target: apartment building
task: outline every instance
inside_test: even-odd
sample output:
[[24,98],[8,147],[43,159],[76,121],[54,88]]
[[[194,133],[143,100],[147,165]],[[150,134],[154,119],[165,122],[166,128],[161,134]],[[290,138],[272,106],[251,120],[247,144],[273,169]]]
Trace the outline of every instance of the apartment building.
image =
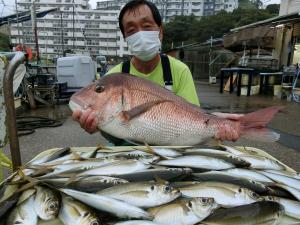
[[279,14],[280,16],[289,14],[293,13],[298,12],[300,11],[300,1],[298,0],[282,0],[280,6],[280,10]]
[[[229,12],[231,12],[238,7],[238,0],[149,0],[156,5],[159,10],[164,22],[169,22],[171,18],[177,15],[190,15],[192,14],[198,17],[205,16],[213,15],[222,10]],[[128,0],[107,0],[105,1],[97,2],[97,9],[101,10],[106,9],[114,9],[119,10]]]
[[232,12],[234,9],[238,8],[238,0],[204,0],[203,9],[203,16],[207,16],[214,15],[222,10],[224,10],[228,12]]
[[[40,54],[45,58],[46,54],[48,58],[62,56],[64,50],[71,50],[79,54],[84,54],[88,53],[92,56],[103,55],[110,57],[128,55],[128,49],[125,41],[119,31],[117,17],[119,11],[115,10],[93,10],[89,8],[88,0],[35,0],[36,10],[45,9],[52,7],[56,7],[60,10],[51,13],[44,17],[37,19],[37,29]],[[11,30],[12,42],[15,46],[20,43],[29,46],[35,50],[35,41],[32,30],[32,22],[28,21],[21,23],[12,25]],[[21,11],[30,9],[32,5],[32,0],[20,0],[18,3],[18,10]]]
[[[18,11],[29,11],[34,1],[36,10],[42,10],[54,7],[60,9],[49,14],[42,18],[37,18],[37,30],[39,47],[39,51],[42,56],[50,58],[61,56],[65,50],[71,50],[77,54],[87,53],[92,56],[103,55],[110,57],[122,57],[129,54],[128,48],[118,27],[118,14],[122,6],[128,2],[128,0],[109,0],[98,2],[96,10],[91,9],[89,5],[89,0],[18,0]],[[157,5],[164,21],[167,22],[176,15],[194,15],[200,17],[204,15],[212,15],[221,10],[231,11],[238,6],[238,0],[149,0]],[[11,30],[12,44],[16,45],[20,43],[35,49],[35,41],[32,29],[32,22],[29,21],[12,25]]]

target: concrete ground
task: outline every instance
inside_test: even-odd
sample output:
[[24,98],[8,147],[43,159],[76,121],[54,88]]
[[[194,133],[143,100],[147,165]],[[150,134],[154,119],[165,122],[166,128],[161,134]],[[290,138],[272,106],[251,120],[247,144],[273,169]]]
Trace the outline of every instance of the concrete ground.
[[[199,98],[201,102],[201,107],[210,112],[216,112],[245,113],[254,111],[263,108],[275,105],[282,105],[286,106],[284,112],[277,115],[269,125],[269,127],[278,131],[281,135],[279,142],[273,143],[264,143],[256,141],[250,141],[242,138],[234,144],[239,145],[243,145],[257,147],[264,150],[294,169],[300,172],[300,103],[290,102],[271,96],[244,96],[238,97],[234,94],[225,93],[220,95],[218,86],[198,82],[196,85]],[[57,147],[78,146],[76,147],[103,145],[107,144],[106,140],[98,133],[91,135],[82,130],[78,124],[72,120],[70,111],[67,105],[59,105],[54,108],[41,107],[36,110],[26,111],[21,114],[24,115],[45,116],[61,120],[64,122],[62,126],[54,128],[38,128],[34,134],[19,137],[22,159],[23,163],[27,162],[40,152],[52,148]],[[7,146],[4,151],[9,155],[9,147]],[[234,143],[225,143],[229,145]]]

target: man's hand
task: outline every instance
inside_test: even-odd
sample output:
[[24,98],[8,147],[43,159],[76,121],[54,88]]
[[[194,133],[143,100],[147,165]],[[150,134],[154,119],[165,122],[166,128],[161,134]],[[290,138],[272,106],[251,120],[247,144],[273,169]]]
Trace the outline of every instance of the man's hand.
[[72,115],[73,120],[77,121],[83,129],[87,132],[91,134],[96,132],[98,130],[97,128],[98,120],[95,113],[93,111],[89,110],[82,111],[80,110],[75,110]]
[[[222,124],[218,132],[215,136],[216,139],[219,140],[223,141],[225,140],[234,142],[238,140],[240,136],[239,129],[234,129],[227,124]],[[232,120],[238,120],[244,116],[244,114],[233,114],[216,112],[214,113],[212,113],[212,114],[221,118]]]

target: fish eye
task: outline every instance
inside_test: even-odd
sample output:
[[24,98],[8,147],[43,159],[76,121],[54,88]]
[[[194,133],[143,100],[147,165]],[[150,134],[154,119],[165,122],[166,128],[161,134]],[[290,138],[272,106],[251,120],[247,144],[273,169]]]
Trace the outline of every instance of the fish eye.
[[54,203],[52,204],[50,204],[49,207],[51,209],[55,209],[57,205]]
[[96,85],[94,91],[98,93],[100,93],[104,91],[105,90],[104,86],[100,85]]
[[165,186],[164,189],[165,192],[169,192],[171,189],[171,187],[169,186]]
[[97,221],[94,221],[90,224],[93,225],[99,225],[101,224]]
[[153,185],[149,188],[152,190],[154,190],[154,185]]
[[202,198],[201,201],[203,203],[207,203],[208,201],[208,199],[206,198]]
[[192,202],[190,200],[188,203],[188,207],[192,208],[190,207],[192,207]]
[[254,192],[252,192],[252,197],[254,198],[258,198],[259,197],[258,194],[257,194]]
[[240,194],[242,192],[242,188],[239,188],[238,191]]

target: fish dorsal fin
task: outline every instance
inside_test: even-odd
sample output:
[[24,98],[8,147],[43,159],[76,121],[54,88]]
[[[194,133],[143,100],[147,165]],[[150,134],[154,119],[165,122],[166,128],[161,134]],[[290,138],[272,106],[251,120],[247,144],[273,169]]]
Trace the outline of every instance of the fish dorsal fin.
[[158,101],[147,102],[143,104],[137,106],[127,111],[122,111],[119,115],[119,119],[120,117],[121,121],[127,122],[133,119],[134,118],[139,116],[151,109],[153,107],[159,104],[166,102],[171,102],[168,100],[156,100]]

